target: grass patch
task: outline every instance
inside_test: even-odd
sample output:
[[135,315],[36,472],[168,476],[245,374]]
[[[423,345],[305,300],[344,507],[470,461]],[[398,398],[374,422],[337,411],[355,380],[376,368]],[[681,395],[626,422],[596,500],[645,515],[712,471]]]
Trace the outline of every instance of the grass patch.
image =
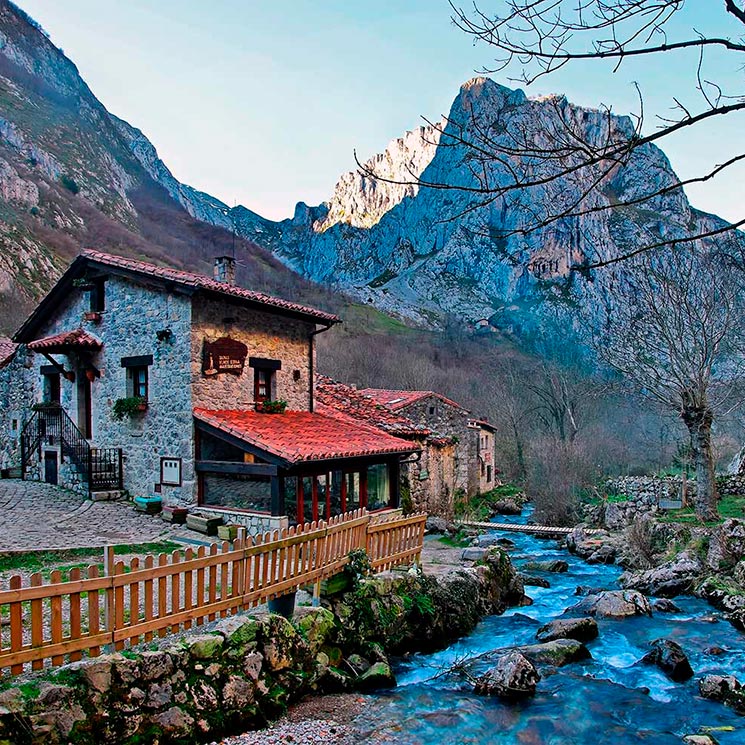
[[697,516],[693,507],[688,507],[677,510],[671,510],[659,518],[660,522],[704,525],[708,527],[714,527],[721,524],[725,520],[731,518],[736,518],[741,519],[745,518],[745,496],[729,495],[723,495],[718,502],[719,519],[712,521],[702,522]]
[[441,543],[449,547],[456,548],[460,548],[467,547],[470,543],[470,538],[463,536],[457,535],[453,537],[449,536],[440,536],[437,540]]
[[[55,569],[66,570],[76,567],[83,568],[89,564],[75,561],[83,558],[101,559],[103,552],[103,547],[87,548],[72,549],[53,551],[43,551],[12,554],[0,554],[0,572],[18,571],[23,570],[33,572],[41,571],[50,572]],[[171,552],[175,550],[183,549],[183,545],[168,541],[118,545],[114,547],[114,555],[120,555]]]

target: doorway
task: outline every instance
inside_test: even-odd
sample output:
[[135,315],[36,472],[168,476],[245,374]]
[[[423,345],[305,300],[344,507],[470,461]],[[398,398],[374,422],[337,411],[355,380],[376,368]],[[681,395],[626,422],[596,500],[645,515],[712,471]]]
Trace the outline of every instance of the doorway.
[[49,484],[58,485],[58,455],[57,451],[44,451],[44,481]]
[[91,383],[84,371],[81,370],[77,376],[77,426],[86,439],[91,439],[92,435],[91,387]]

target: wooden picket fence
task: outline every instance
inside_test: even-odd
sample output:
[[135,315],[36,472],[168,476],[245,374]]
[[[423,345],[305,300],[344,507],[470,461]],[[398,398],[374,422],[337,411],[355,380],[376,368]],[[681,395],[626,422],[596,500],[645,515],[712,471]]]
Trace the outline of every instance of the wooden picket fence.
[[308,585],[315,585],[342,570],[352,549],[365,548],[375,571],[420,560],[426,516],[372,515],[361,509],[324,522],[308,524],[266,534],[183,551],[131,559],[128,565],[115,560],[113,546],[105,549],[103,574],[96,565],[71,569],[66,581],[59,570],[53,571],[46,585],[40,572],[33,574],[27,587],[18,574],[10,578],[9,589],[0,591],[0,672],[9,668],[12,675],[78,660],[85,655],[95,657],[107,646],[116,650],[193,627],[255,606]]

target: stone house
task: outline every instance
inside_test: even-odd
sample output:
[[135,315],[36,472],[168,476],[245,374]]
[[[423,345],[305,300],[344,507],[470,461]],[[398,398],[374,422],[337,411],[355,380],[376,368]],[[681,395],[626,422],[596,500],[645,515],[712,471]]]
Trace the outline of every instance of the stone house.
[[485,420],[476,418],[466,409],[454,401],[436,392],[377,389],[368,388],[359,390],[361,394],[384,406],[419,426],[427,428],[441,436],[454,440],[454,490],[468,497],[488,491],[498,485],[497,472],[495,465],[495,427]]
[[[417,444],[358,422],[344,422],[315,411],[315,336],[340,321],[331,314],[234,285],[235,263],[229,256],[216,259],[214,278],[93,251],[84,251],[72,264],[17,332],[0,373],[0,469],[21,469],[25,475],[94,494],[127,490],[131,495],[160,496],[166,505],[180,505],[222,514],[254,531],[279,528],[294,522],[324,518],[359,506],[374,509],[398,505],[400,463],[417,451]],[[284,413],[269,413],[286,405]]]
[[316,375],[317,410],[332,416],[350,421],[362,421],[395,436],[412,442],[421,452],[402,462],[401,473],[403,487],[410,497],[415,510],[452,519],[456,486],[455,474],[457,439],[437,433],[427,425],[416,423],[402,414],[391,409],[351,386],[333,380],[326,376]]

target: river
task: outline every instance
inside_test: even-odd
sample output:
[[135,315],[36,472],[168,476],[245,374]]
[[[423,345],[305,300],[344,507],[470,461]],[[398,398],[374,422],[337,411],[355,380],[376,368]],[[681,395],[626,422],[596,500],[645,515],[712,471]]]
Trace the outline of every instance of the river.
[[[535,630],[580,600],[577,587],[617,589],[621,569],[615,566],[590,565],[558,548],[556,542],[517,533],[507,534],[516,547],[508,552],[518,568],[527,561],[560,558],[569,562],[569,571],[563,574],[530,572],[551,582],[551,588],[527,587],[526,592],[534,601],[532,606],[510,609],[502,615],[485,618],[472,634],[438,653],[413,655],[397,664],[398,688],[372,697],[356,725],[366,732],[364,742],[415,745],[448,745],[456,743],[496,743],[507,745],[624,744],[631,743],[680,744],[684,735],[708,730],[723,745],[745,742],[745,720],[721,704],[699,698],[697,682],[704,673],[730,673],[745,681],[745,638],[704,601],[689,596],[673,599],[682,612],[619,620],[598,619],[600,637],[587,644],[593,659],[560,668],[543,676],[535,697],[516,704],[474,695],[467,682],[455,674],[442,674],[455,663],[498,648],[535,643]],[[695,675],[684,684],[670,682],[656,667],[638,664],[653,640],[663,637],[677,641],[687,653]],[[720,657],[704,653],[712,645],[726,649]]]

